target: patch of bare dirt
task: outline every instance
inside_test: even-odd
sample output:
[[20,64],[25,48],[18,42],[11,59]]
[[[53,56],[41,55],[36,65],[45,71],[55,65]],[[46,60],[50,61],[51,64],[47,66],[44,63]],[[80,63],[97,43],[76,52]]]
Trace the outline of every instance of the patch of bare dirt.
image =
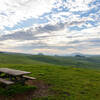
[[9,98],[2,96],[0,96],[0,100],[31,100],[36,97],[41,97],[48,96],[49,92],[48,88],[51,87],[43,81],[41,80],[37,80],[31,81],[31,80],[26,83],[29,85],[33,85],[37,87],[38,88],[34,91],[28,91],[24,93],[14,95],[14,96]]

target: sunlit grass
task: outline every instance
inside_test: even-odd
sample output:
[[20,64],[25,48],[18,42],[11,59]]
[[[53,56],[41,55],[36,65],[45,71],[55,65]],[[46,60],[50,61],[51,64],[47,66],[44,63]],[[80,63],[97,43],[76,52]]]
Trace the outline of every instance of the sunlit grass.
[[[41,97],[33,98],[33,100],[99,100],[100,98],[100,70],[96,70],[94,65],[94,69],[88,69],[84,68],[86,63],[80,66],[83,67],[81,68],[76,68],[79,67],[78,65],[76,66],[70,65],[62,66],[55,64],[51,64],[46,62],[36,61],[31,59],[30,62],[28,58],[24,56],[24,57],[19,56],[20,60],[18,60],[18,54],[17,57],[13,58],[10,56],[5,57],[3,61],[2,63],[1,61],[0,67],[5,67],[10,68],[27,71],[31,72],[33,73],[29,75],[33,77],[34,77],[38,80],[42,80],[46,83],[50,85],[49,89],[49,93],[48,96],[44,97]],[[17,93],[19,91],[24,89],[21,88],[25,88],[25,91],[28,89],[25,87],[20,88],[16,90],[16,87],[13,88],[15,88],[13,93]],[[6,92],[5,93],[6,94],[12,94],[13,89],[10,90],[12,91]],[[4,93],[4,90],[0,89],[0,94]],[[89,64],[92,65],[93,67],[93,64]],[[2,56],[1,59],[3,56],[2,54]],[[73,58],[72,61],[74,60]],[[22,90],[21,92],[23,92]],[[6,58],[8,59],[5,59]]]

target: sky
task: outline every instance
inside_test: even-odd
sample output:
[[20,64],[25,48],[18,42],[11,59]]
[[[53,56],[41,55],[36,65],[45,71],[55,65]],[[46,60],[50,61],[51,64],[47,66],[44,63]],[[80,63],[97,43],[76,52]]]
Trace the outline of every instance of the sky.
[[100,0],[0,0],[0,51],[14,52],[23,53],[36,54],[41,53],[51,55],[56,55],[54,54],[63,55],[74,53],[93,54],[100,54]]

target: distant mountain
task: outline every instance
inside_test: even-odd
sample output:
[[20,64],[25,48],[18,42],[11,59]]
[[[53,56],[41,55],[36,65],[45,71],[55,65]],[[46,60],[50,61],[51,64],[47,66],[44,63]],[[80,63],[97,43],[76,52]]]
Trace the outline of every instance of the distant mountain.
[[[97,56],[93,54],[89,54],[77,53],[73,53],[68,56],[78,56],[76,55],[83,56],[87,56],[85,57],[93,56]],[[99,55],[98,54],[98,56],[99,56]]]
[[0,53],[5,53],[1,51],[0,51]]
[[74,56],[78,55],[83,56],[85,54],[79,53],[73,53],[70,55]]

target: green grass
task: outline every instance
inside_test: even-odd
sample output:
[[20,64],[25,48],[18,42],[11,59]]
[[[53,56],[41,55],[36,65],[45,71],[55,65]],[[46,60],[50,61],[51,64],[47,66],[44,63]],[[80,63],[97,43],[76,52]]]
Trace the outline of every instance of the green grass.
[[37,88],[34,86],[29,86],[25,85],[23,86],[19,84],[14,85],[10,86],[7,88],[2,88],[1,86],[0,91],[0,95],[7,96],[13,96],[15,94],[19,93],[23,93],[30,90],[35,90]]
[[[29,65],[18,65],[12,64],[10,65],[4,64],[3,67],[8,67],[21,70],[24,70],[32,72],[32,74],[30,76],[36,77],[38,80],[42,80],[47,83],[51,85],[51,87],[49,89],[50,93],[51,94],[46,97],[37,98],[33,98],[33,100],[99,100],[100,98],[100,71],[94,70],[85,69],[79,68],[67,67],[57,66],[45,65],[47,64],[41,65],[37,64]],[[1,65],[0,65],[1,68],[3,66]]]
[[68,56],[70,57],[51,56],[37,55],[33,55],[17,54],[8,54],[0,53],[0,64],[36,64],[34,63],[38,64],[36,63],[45,64],[59,65],[64,66],[72,66],[81,68],[100,69],[100,56],[96,56],[84,57],[72,57]]
[[59,65],[66,66],[71,66],[78,67],[91,68],[100,69],[100,65],[99,67],[100,63],[100,56],[96,56],[84,57],[77,57],[65,56],[67,57],[61,56],[47,56],[39,55],[36,55],[32,56],[28,56],[28,58],[34,60],[43,62],[51,64]]
[[[4,56],[4,60],[1,60],[4,62],[0,62],[0,67],[4,67],[11,68],[15,69],[29,71],[33,73],[29,75],[37,78],[37,80],[42,80],[46,83],[50,84],[49,91],[50,95],[49,93],[48,96],[44,97],[33,98],[33,100],[100,100],[100,70],[95,69],[95,67],[94,65],[94,69],[86,69],[85,66],[86,63],[88,65],[89,65],[89,64],[85,62],[91,62],[91,60],[95,62],[97,63],[90,63],[90,66],[91,65],[99,63],[99,58],[92,58],[91,56],[91,59],[89,58],[86,60],[85,58],[84,60],[85,64],[80,65],[81,68],[77,68],[75,67],[80,67],[78,66],[73,66],[74,59],[76,58],[71,58],[70,56],[70,60],[73,61],[72,64],[68,65],[61,66],[58,64],[44,62],[31,58],[27,55],[20,56],[18,60],[18,56],[20,55],[14,55],[11,56],[7,55],[3,55],[2,53],[2,57],[0,56],[2,59]],[[17,90],[15,88],[15,91],[19,91],[21,89]],[[83,59],[79,61],[82,61],[83,63]],[[0,90],[1,91],[0,93],[4,93]],[[66,59],[68,58],[64,58],[62,59]],[[78,59],[77,57],[76,61]],[[17,58],[15,57],[17,56]],[[98,60],[95,60],[96,59]]]

